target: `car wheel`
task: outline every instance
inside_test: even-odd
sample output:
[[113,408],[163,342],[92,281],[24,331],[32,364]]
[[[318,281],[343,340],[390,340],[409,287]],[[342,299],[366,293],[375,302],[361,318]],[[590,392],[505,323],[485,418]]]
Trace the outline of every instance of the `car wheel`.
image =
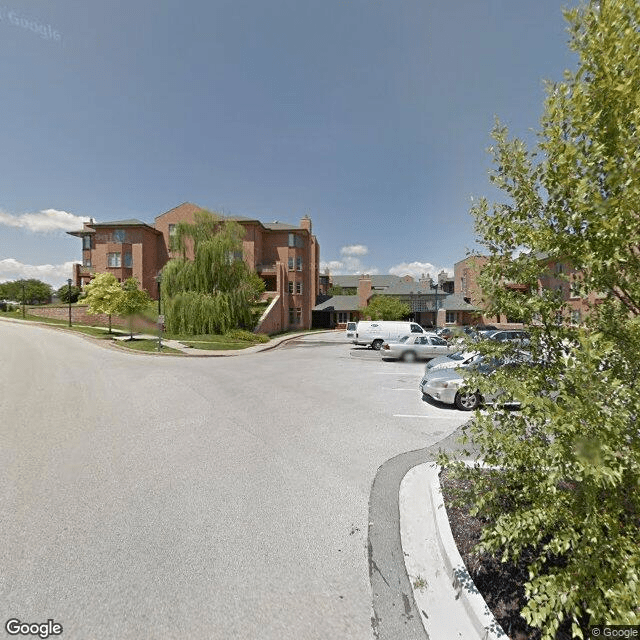
[[381,349],[383,342],[382,340],[374,340],[372,344],[372,348],[379,351]]
[[471,392],[473,393],[462,391],[463,392],[458,391],[455,397],[454,401],[457,408],[463,411],[471,411],[475,409],[479,406],[480,402],[480,395],[476,392]]
[[406,351],[408,352],[403,353],[402,359],[406,362],[415,362],[416,360],[416,356],[415,352],[411,351]]

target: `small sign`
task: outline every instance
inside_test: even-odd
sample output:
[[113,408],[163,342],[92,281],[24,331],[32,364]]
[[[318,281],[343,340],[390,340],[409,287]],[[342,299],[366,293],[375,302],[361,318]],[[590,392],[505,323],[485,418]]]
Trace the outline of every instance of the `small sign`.
[[165,320],[165,316],[163,315],[159,315],[158,318],[158,324],[164,324]]

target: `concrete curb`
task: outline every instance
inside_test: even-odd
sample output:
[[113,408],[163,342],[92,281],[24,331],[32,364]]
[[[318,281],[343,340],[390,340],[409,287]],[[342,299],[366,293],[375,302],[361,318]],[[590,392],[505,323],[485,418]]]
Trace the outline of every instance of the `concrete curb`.
[[[0,318],[1,321],[35,325],[69,333],[89,340],[105,348],[114,348],[120,351],[144,356],[165,357],[215,358],[248,355],[272,350],[287,342],[294,340],[302,336],[325,333],[332,333],[337,330],[323,330],[308,332],[301,332],[280,338],[275,336],[269,343],[261,343],[244,349],[216,351],[212,350],[202,350],[186,347],[179,353],[170,353],[138,351],[119,345],[117,339],[107,342],[97,339],[90,335],[71,330],[67,327],[34,320],[23,320],[19,318]],[[163,344],[169,347],[178,348],[171,344],[179,341],[163,339]],[[157,339],[157,335],[150,338]],[[140,333],[136,334],[140,338]]]
[[402,482],[400,492],[400,513],[402,544],[405,564],[413,590],[414,599],[421,613],[423,624],[431,640],[448,640],[452,637],[475,638],[479,640],[509,640],[491,612],[468,572],[458,550],[452,534],[442,494],[439,477],[441,468],[433,462],[416,466],[408,472]]

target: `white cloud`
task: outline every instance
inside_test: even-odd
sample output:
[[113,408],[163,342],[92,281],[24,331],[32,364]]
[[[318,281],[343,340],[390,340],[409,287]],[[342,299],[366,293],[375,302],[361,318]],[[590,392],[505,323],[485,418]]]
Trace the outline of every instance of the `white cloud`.
[[342,260],[338,261],[320,262],[320,271],[323,272],[328,268],[332,275],[345,275],[370,274],[379,274],[379,269],[374,266],[365,266],[358,257],[347,256]]
[[36,233],[47,233],[57,231],[70,231],[82,228],[82,223],[90,221],[88,217],[77,216],[73,214],[63,211],[54,209],[47,209],[34,213],[27,213],[19,215],[10,214],[0,209],[0,225],[18,228],[23,228]]
[[347,246],[343,246],[340,250],[341,255],[350,256],[363,256],[368,254],[368,248],[364,245],[349,245]]
[[0,282],[4,282],[12,280],[36,278],[43,281],[57,288],[65,284],[68,278],[72,277],[74,261],[70,261],[59,265],[53,265],[49,264],[41,265],[30,265],[22,263],[12,258],[0,260]]
[[453,275],[453,270],[449,268],[437,267],[431,263],[415,261],[410,263],[402,263],[395,265],[388,270],[390,274],[399,276],[410,275],[416,280],[419,280],[422,276],[423,273],[431,277],[435,282],[440,271],[444,270],[451,278]]

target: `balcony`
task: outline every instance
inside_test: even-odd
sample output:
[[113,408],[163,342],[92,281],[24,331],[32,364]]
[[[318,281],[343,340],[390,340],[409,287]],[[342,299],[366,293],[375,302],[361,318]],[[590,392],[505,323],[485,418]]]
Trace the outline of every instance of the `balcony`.
[[262,263],[256,265],[256,271],[259,273],[276,273],[276,261],[271,263]]

